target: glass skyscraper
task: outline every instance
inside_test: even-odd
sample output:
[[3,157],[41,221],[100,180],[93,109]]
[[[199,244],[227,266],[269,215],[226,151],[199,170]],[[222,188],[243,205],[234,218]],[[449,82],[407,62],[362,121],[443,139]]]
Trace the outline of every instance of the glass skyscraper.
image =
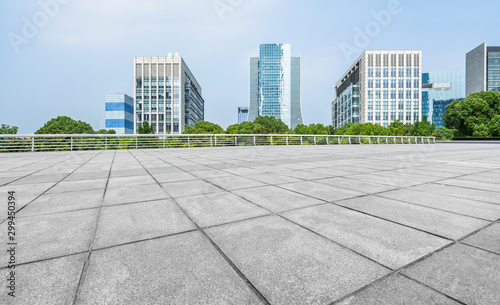
[[177,53],[173,57],[170,53],[168,57],[134,57],[134,77],[135,81],[134,88],[135,96],[134,109],[135,113],[134,118],[134,130],[145,121],[149,122],[153,127],[155,133],[160,134],[170,133],[177,134],[182,133],[186,126],[192,126],[196,123],[204,120],[204,101],[202,97],[202,89],[189,69],[182,58]]
[[466,94],[467,96],[473,93],[484,91],[500,91],[500,47],[488,47],[485,42],[471,51],[466,56]]
[[365,51],[348,70],[337,83],[335,88],[336,94],[331,108],[332,114],[332,124],[336,129],[351,123],[365,123],[369,122],[387,127],[392,121],[399,120],[405,124],[421,121],[422,99],[421,91],[422,83],[421,77],[422,57],[422,51],[408,51]]
[[125,94],[105,94],[105,108],[106,112],[105,127],[108,130],[115,130],[117,134],[134,134],[134,102],[133,98]]
[[437,72],[435,73],[422,73],[422,80],[423,89],[422,94],[422,116],[426,115],[429,122],[435,123],[437,128],[438,127],[444,126],[443,116],[445,112],[445,107],[456,100],[460,100],[465,98],[465,72]]
[[250,97],[249,120],[252,121],[259,116],[271,116],[280,119],[292,129],[298,125],[303,123],[300,104],[300,57],[291,57],[291,44],[260,44],[260,57],[252,57],[250,60]]

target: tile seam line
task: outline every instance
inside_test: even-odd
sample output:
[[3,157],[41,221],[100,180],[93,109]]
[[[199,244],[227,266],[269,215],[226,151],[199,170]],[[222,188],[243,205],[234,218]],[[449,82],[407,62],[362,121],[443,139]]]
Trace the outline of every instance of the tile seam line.
[[[28,203],[18,210],[17,209],[16,214],[23,210],[43,195],[45,194],[57,185],[64,180],[64,178],[59,181],[43,192],[37,196]],[[101,154],[103,152],[98,152],[100,153],[96,154],[90,158],[81,165],[76,169],[67,175],[65,178],[70,175],[77,170],[82,167],[89,162],[94,158]],[[6,220],[7,222],[7,218],[6,218],[1,221],[0,220],[0,225],[2,225]]]
[[96,237],[97,233],[102,212],[102,206],[104,202],[104,198],[113,166],[116,155],[116,151],[114,151],[113,157],[110,168],[108,173],[108,177],[106,183],[102,198],[101,199],[101,203],[97,213],[98,213],[97,218],[96,216],[94,231],[92,232],[92,236],[89,244],[87,252],[87,256],[83,265],[77,285],[75,290],[72,304],[75,305],[79,302],[80,295],[86,280],[86,277],[90,263],[93,247]]
[[[209,243],[210,243],[212,247],[237,275],[253,293],[262,303],[266,304],[270,304],[268,300],[265,297],[256,287],[230,259],[199,225],[191,218],[185,210],[181,207],[177,201],[173,198],[169,194],[144,166],[134,154],[129,150],[128,151],[139,163],[158,184],[162,189],[165,192],[171,197],[171,199],[176,205],[184,214],[196,227],[198,232],[200,232]],[[142,150],[138,150],[143,153],[148,154]],[[157,159],[164,161],[158,158]]]

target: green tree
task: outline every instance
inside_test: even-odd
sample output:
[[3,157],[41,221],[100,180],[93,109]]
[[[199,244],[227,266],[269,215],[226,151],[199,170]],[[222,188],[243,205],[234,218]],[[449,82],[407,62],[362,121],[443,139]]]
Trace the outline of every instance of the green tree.
[[423,120],[421,122],[419,121],[415,122],[413,130],[412,129],[413,136],[431,136],[435,130],[436,128],[436,124],[432,123],[431,123],[427,120],[427,116],[423,116]]
[[498,133],[499,118],[496,117],[500,114],[500,93],[495,91],[482,91],[484,92],[475,93],[470,95],[465,99],[459,101],[455,101],[446,107],[446,111],[443,117],[446,128],[456,129],[459,136],[475,136],[488,137]]
[[310,130],[309,127],[303,124],[299,124],[293,129],[292,133],[295,134],[300,134],[305,135],[310,134]]
[[95,133],[92,127],[88,123],[81,121],[77,121],[67,116],[60,116],[52,119],[46,123],[39,129],[34,134],[93,134]]
[[285,123],[280,120],[278,120],[274,117],[270,116],[260,116],[255,119],[254,122],[261,125],[261,127],[257,128],[256,129],[257,133],[268,134],[280,134],[289,133],[290,131],[288,127]]
[[328,126],[324,126],[323,124],[311,124],[308,126],[301,124],[299,124],[294,128],[292,132],[293,134],[314,135],[327,135],[331,132]]
[[441,141],[444,140],[450,140],[452,139],[454,134],[454,130],[446,128],[447,127],[441,126],[436,129],[432,135],[432,136],[436,137],[436,139]]
[[108,130],[104,129],[101,129],[97,131],[96,130],[95,134],[116,134],[116,131],[112,129]]
[[261,125],[257,123],[246,121],[247,122],[242,122],[239,126],[239,133],[242,134],[256,134],[263,128],[262,125]]
[[188,126],[183,133],[186,134],[223,134],[224,132],[223,128],[217,124],[206,121],[202,121],[197,123],[193,126]]
[[4,124],[1,124],[0,130],[0,134],[17,134],[19,128],[16,126],[12,126]]
[[151,125],[146,121],[145,121],[140,125],[138,126],[137,131],[138,134],[155,134],[154,130],[153,129],[152,125]]
[[239,133],[240,125],[241,124],[232,124],[234,125],[230,125],[226,130],[226,133],[229,134],[237,134]]

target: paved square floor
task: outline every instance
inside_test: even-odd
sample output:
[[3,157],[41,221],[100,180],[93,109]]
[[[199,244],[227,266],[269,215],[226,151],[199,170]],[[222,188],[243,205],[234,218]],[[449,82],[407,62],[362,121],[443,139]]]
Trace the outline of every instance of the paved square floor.
[[203,148],[159,150],[17,153],[0,155],[1,246],[7,249],[7,191],[16,191],[16,299],[7,296],[8,254],[2,249],[0,258],[1,289],[0,304],[381,304],[500,304],[500,144],[438,144],[426,145],[298,146]]

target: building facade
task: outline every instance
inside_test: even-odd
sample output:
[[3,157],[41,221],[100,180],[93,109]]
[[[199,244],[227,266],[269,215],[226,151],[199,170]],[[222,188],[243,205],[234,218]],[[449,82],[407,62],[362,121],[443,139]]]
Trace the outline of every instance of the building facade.
[[473,93],[484,91],[500,91],[500,47],[488,47],[485,42],[471,51],[466,56],[466,96],[467,96]]
[[167,57],[134,57],[134,130],[145,121],[149,122],[152,126],[156,134],[178,134],[183,132],[186,126],[192,126],[196,123],[204,120],[204,100],[202,96],[202,89],[184,61],[177,53],[173,56],[169,53]]
[[280,119],[292,129],[298,125],[303,123],[300,102],[300,57],[291,57],[291,44],[260,44],[260,56],[250,58],[250,93],[249,120],[253,121],[259,116],[271,116]]
[[421,76],[422,62],[422,51],[418,50],[408,51],[365,51],[335,85],[335,98],[331,105],[332,117],[332,124],[336,129],[351,123],[365,123],[369,122],[387,127],[392,121],[399,120],[405,124],[421,120],[422,98],[421,92],[422,82]]
[[238,107],[238,124],[241,124],[243,122],[248,121],[248,117],[249,109],[248,107]]
[[105,109],[106,113],[105,122],[105,129],[110,130],[115,130],[117,134],[134,134],[134,99],[126,94],[105,94]]
[[457,100],[465,99],[465,72],[436,72],[434,73],[422,73],[422,115],[427,117],[428,121],[434,123],[438,127],[444,126],[443,116],[445,112],[445,107]]

